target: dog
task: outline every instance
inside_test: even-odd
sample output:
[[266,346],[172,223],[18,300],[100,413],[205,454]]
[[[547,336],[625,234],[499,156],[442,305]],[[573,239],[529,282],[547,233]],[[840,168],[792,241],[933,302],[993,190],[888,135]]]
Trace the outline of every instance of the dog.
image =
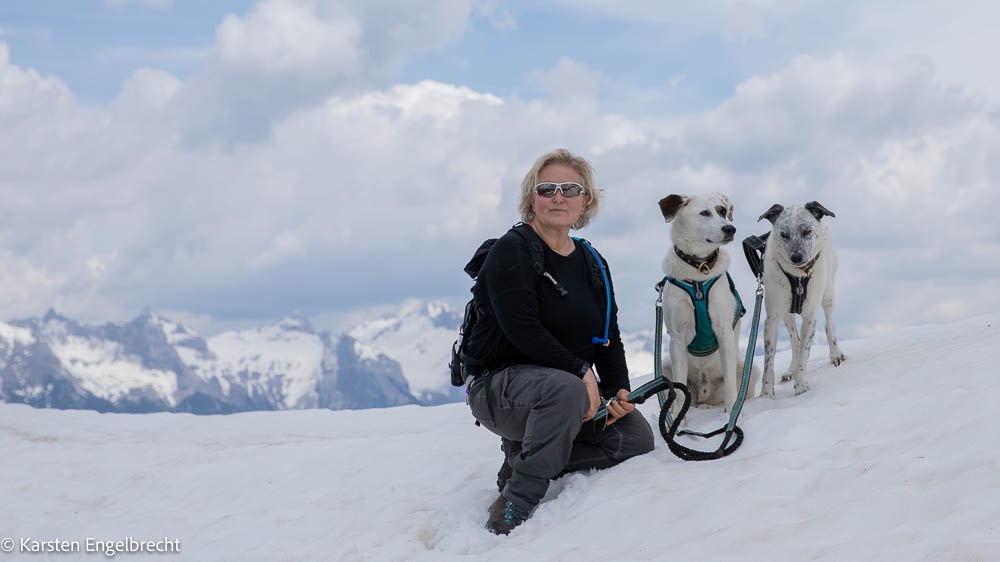
[[[757,219],[767,219],[772,224],[763,255],[763,277],[766,315],[764,335],[765,362],[761,395],[774,398],[774,359],[779,318],[785,324],[791,344],[792,357],[789,369],[782,377],[781,382],[794,381],[794,392],[797,396],[809,390],[805,374],[818,319],[818,310],[822,306],[825,318],[825,328],[831,364],[838,366],[847,359],[838,344],[832,314],[834,303],[834,284],[838,259],[828,228],[820,220],[825,216],[836,216],[816,200],[805,204],[786,207],[776,203]],[[796,328],[796,315],[801,315],[801,330]]]
[[[745,311],[728,271],[730,256],[723,247],[734,239],[736,229],[732,222],[733,206],[728,197],[719,193],[703,195],[669,195],[658,202],[665,221],[671,225],[670,235],[673,246],[665,255],[662,265],[665,276],[662,293],[665,328],[669,336],[669,363],[664,365],[664,377],[688,385],[694,406],[705,408],[722,405],[731,413],[738,396],[743,369],[738,340],[742,315]],[[674,416],[681,406],[674,404]],[[759,372],[753,371],[754,379],[759,379]]]

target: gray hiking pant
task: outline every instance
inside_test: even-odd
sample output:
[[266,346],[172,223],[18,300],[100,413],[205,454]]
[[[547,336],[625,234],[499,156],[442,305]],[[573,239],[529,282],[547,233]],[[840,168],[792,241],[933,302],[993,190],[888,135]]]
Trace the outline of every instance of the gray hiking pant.
[[[520,454],[506,458],[513,471],[502,493],[504,497],[525,509],[533,509],[546,493],[550,480],[564,473],[587,469],[601,469],[613,466],[627,459],[654,450],[653,431],[639,412],[635,411],[600,431],[592,422],[580,422],[590,405],[587,391],[579,377],[561,370],[531,365],[515,365],[472,381],[468,390],[469,405],[475,418],[490,431],[508,440],[522,442]],[[489,403],[492,397],[492,413]]]

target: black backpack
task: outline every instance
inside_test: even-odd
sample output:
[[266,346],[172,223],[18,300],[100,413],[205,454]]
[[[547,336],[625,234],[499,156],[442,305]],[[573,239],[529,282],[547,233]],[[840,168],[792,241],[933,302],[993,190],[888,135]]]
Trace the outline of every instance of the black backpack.
[[[473,327],[479,319],[490,311],[476,304],[476,287],[478,283],[478,275],[489,252],[496,242],[496,237],[483,241],[463,270],[475,281],[472,290],[473,296],[466,305],[458,336],[453,345],[449,367],[452,385],[458,387],[464,386],[471,375],[470,369],[484,364],[467,353],[467,335],[471,334]],[[587,250],[584,255],[592,271],[591,280],[596,290],[604,290],[606,307],[604,338],[594,336],[593,343],[608,345],[608,333],[610,318],[610,289],[604,265],[597,252],[585,239],[575,237]],[[562,296],[568,293],[552,275],[545,271],[543,241],[529,225],[520,222],[510,229],[519,235],[527,242],[531,252],[533,268],[539,276],[549,281]]]

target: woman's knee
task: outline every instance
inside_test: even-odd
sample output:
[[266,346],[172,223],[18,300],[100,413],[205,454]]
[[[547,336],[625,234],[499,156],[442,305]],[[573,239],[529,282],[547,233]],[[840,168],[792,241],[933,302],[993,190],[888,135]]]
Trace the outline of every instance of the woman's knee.
[[629,457],[644,454],[653,451],[655,447],[655,441],[652,429],[640,412],[636,410],[621,420],[628,419],[628,423],[621,426],[623,433],[623,449]]
[[562,371],[557,371],[554,375],[549,378],[546,385],[546,391],[550,400],[559,404],[564,408],[575,413],[579,410],[581,416],[589,409],[590,403],[589,395],[586,387],[580,378],[570,373]]

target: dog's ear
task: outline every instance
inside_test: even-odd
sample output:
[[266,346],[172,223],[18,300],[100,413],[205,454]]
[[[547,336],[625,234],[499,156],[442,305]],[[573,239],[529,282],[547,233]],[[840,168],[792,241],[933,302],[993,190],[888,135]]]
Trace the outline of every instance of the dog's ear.
[[726,196],[722,194],[722,200],[726,209],[726,216],[727,220],[732,221],[733,217],[734,206],[730,199]]
[[812,201],[805,204],[805,209],[809,211],[816,219],[817,221],[821,220],[823,216],[835,217],[835,214],[824,207],[823,205],[816,201]]
[[659,201],[659,206],[665,220],[665,222],[671,222],[680,208],[685,205],[689,201],[688,197],[675,194],[672,194]]
[[773,204],[768,210],[758,218],[758,222],[761,220],[766,218],[768,220],[773,224],[779,215],[784,211],[784,207],[779,204]]

